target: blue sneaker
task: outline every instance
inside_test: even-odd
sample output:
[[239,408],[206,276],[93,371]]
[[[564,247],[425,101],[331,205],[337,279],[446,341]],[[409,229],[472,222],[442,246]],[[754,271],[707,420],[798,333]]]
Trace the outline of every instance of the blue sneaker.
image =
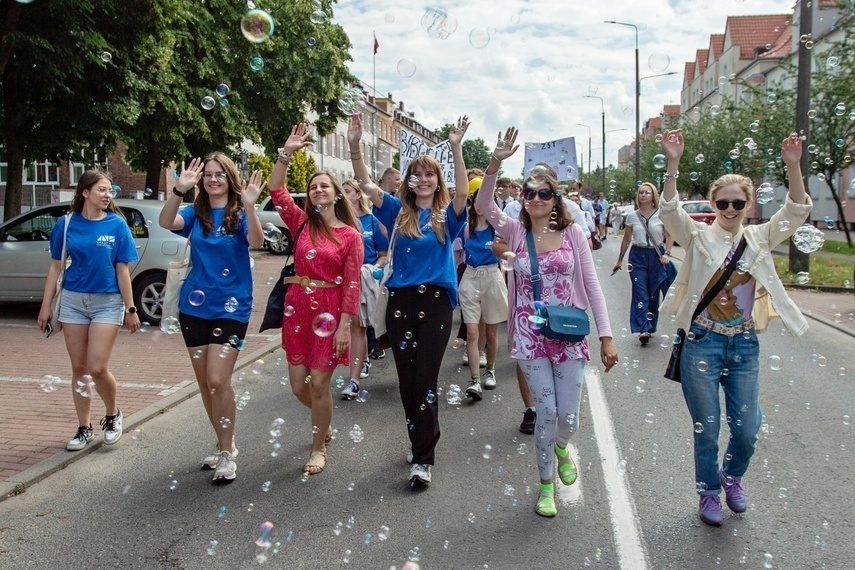
[[741,478],[734,477],[727,475],[721,469],[719,473],[722,486],[725,491],[727,505],[734,513],[742,513],[746,511],[747,507],[747,499],[741,486]]
[[699,517],[706,524],[714,526],[721,526],[723,521],[723,517],[720,499],[719,495],[714,494],[712,495],[701,495],[699,503]]

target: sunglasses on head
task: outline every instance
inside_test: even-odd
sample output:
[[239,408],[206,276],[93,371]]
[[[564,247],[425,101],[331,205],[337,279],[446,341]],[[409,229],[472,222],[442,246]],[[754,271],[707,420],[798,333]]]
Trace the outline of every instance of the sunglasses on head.
[[715,200],[714,203],[717,209],[722,211],[727,210],[729,205],[733,205],[734,210],[739,211],[743,210],[747,204],[747,200],[735,200],[731,201],[725,200]]
[[524,199],[529,200],[533,200],[537,196],[543,201],[549,200],[555,196],[554,191],[548,188],[534,189],[526,188],[523,193]]

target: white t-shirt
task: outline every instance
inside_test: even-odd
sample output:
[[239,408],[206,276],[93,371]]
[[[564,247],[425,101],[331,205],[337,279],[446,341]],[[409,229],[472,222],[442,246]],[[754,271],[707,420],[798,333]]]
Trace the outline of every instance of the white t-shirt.
[[650,239],[645,228],[645,220],[638,210],[634,210],[627,215],[625,225],[632,228],[632,245],[643,247],[663,247],[665,242],[665,233],[664,226],[659,218],[659,209],[656,209],[647,221],[650,233],[656,243],[651,243]]

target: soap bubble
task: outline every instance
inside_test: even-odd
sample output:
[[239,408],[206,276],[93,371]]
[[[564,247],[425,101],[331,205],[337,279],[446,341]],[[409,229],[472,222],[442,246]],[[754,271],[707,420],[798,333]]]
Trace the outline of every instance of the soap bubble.
[[793,236],[793,242],[797,248],[804,253],[811,253],[820,249],[824,243],[825,237],[822,231],[810,225],[803,225],[797,229]]
[[258,56],[251,57],[250,64],[249,64],[252,71],[257,72],[261,71],[263,68],[265,63],[262,57]]
[[267,521],[262,523],[256,533],[256,537],[255,544],[260,547],[264,548],[268,548],[272,545],[271,537],[274,530],[274,526],[271,522]]
[[808,284],[810,280],[810,274],[807,272],[802,271],[797,274],[796,279],[799,284],[802,285]]
[[709,367],[707,362],[702,360],[702,361],[698,362],[697,367],[697,369],[701,372],[705,372],[707,371]]
[[90,398],[92,394],[92,388],[94,385],[91,375],[82,375],[76,382],[75,388],[75,392],[85,398]]
[[350,429],[349,434],[350,438],[352,439],[354,443],[361,443],[364,438],[364,432],[361,427],[357,423]]
[[790,226],[790,222],[787,220],[782,220],[778,223],[778,227],[779,231],[786,232],[789,230]]
[[648,65],[651,70],[656,73],[664,72],[670,66],[670,57],[666,54],[655,52],[648,57]]
[[756,190],[756,199],[757,203],[762,204],[768,203],[774,199],[775,195],[774,189],[770,183],[764,181]]
[[215,106],[216,102],[213,97],[207,95],[202,98],[200,105],[203,109],[208,111],[212,110]]
[[235,312],[238,307],[238,301],[234,297],[230,297],[224,304],[224,308],[226,312],[231,313]]
[[776,371],[781,370],[782,366],[782,360],[780,356],[775,355],[771,355],[768,359],[769,365],[771,370]]
[[267,241],[272,242],[278,242],[282,237],[282,233],[273,223],[267,222],[263,227],[263,231],[264,237]]
[[312,329],[315,334],[320,337],[325,338],[330,336],[336,332],[337,324],[335,317],[332,314],[324,312],[317,315],[312,322]]
[[695,433],[700,434],[704,432],[704,425],[700,422],[695,422],[693,428]]
[[327,13],[322,10],[316,10],[312,12],[310,18],[311,22],[317,25],[321,25],[326,23],[329,21],[329,17]]
[[52,375],[44,375],[40,384],[40,388],[43,392],[48,393],[52,393],[58,390],[62,383],[62,381],[60,377]]
[[282,434],[282,429],[286,421],[282,418],[276,418],[271,424],[269,430],[270,436],[276,438],[280,437]]
[[455,32],[458,26],[457,18],[440,8],[434,7],[428,7],[422,17],[421,22],[422,28],[427,32],[429,37],[436,39],[445,39],[450,35]]
[[653,168],[660,170],[665,169],[667,165],[667,160],[665,154],[656,154],[653,159]]
[[189,303],[193,306],[197,307],[204,303],[206,297],[204,292],[200,290],[194,290],[189,294],[188,299]]
[[228,85],[224,83],[220,83],[217,87],[215,91],[218,96],[222,98],[226,97],[229,93],[230,89]]
[[241,19],[240,24],[242,33],[247,40],[253,43],[262,43],[268,40],[273,33],[274,29],[274,22],[270,14],[263,10],[256,9],[248,11]]
[[397,66],[397,71],[400,76],[404,78],[409,78],[413,76],[416,72],[416,64],[411,60],[407,58],[403,58],[398,61]]
[[109,63],[112,59],[112,54],[109,52],[105,51],[100,54],[100,59],[105,63]]
[[705,156],[702,154],[698,154],[697,156],[696,154],[695,160],[697,164],[701,164],[704,163],[705,159]]

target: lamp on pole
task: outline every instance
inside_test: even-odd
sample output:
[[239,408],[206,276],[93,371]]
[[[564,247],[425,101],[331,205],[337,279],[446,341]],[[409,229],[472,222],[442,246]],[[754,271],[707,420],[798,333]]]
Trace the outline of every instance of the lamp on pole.
[[605,191],[606,185],[606,179],[605,170],[606,160],[605,156],[606,152],[605,146],[605,123],[604,100],[603,98],[598,96],[592,95],[585,95],[584,98],[594,98],[599,99],[601,103],[602,117],[602,138],[603,142],[602,157],[602,171],[603,191]]
[[636,83],[636,94],[635,98],[636,116],[635,128],[636,140],[635,179],[637,185],[640,178],[640,147],[641,143],[640,128],[640,90],[641,84],[640,80],[639,59],[638,26],[630,23],[614,21],[605,21],[605,23],[620,25],[634,28],[635,32],[635,61]]
[[576,147],[581,147],[581,153],[577,153],[577,164],[581,159],[581,163],[584,168],[584,160],[579,157],[584,157],[584,144],[580,142],[575,142]]
[[577,126],[582,126],[588,129],[589,133],[588,146],[588,167],[587,171],[588,179],[587,184],[590,188],[591,158],[591,135],[592,131],[590,126],[583,124],[577,124]]

